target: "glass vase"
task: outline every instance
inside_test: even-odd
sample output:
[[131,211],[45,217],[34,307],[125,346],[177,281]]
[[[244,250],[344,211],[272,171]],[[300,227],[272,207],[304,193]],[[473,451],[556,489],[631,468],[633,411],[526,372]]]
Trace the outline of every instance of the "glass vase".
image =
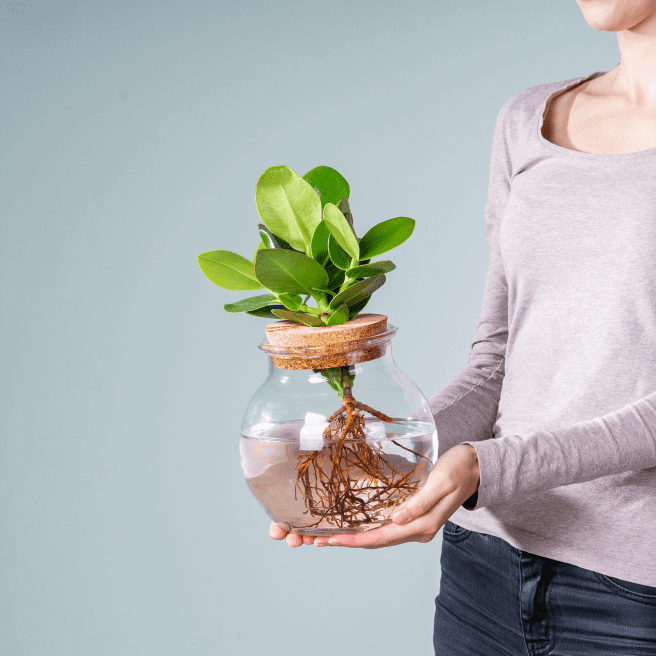
[[268,376],[252,398],[243,417],[240,441],[241,464],[248,487],[269,517],[299,535],[328,535],[366,531],[389,523],[395,507],[425,484],[438,453],[437,432],[428,402],[417,386],[397,367],[392,355],[391,339],[398,332],[385,315],[362,314],[339,326],[309,327],[284,321],[267,325],[267,336],[258,347],[270,356]]

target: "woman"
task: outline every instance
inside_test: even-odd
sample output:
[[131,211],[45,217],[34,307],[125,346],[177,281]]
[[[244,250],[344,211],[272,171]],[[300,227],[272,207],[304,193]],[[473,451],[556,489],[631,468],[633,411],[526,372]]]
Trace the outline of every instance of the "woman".
[[481,313],[466,368],[430,400],[439,436],[439,457],[424,488],[398,508],[391,525],[356,535],[301,539],[273,523],[269,535],[294,547],[306,544],[377,548],[413,541],[429,542],[443,526],[442,575],[435,616],[434,643],[436,655],[656,655],[656,0],[577,0],[588,24],[598,30],[617,32],[621,61],[613,70],[531,87],[503,104],[494,129],[486,219],[489,261]]

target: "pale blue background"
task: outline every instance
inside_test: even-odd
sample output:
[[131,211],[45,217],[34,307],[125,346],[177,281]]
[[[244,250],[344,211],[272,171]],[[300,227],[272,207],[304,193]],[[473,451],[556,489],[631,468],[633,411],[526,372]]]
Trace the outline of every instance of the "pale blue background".
[[269,520],[247,489],[239,464],[238,439],[244,408],[267,374],[268,357],[257,348],[267,320],[224,312],[223,305],[244,295],[214,287],[197,268],[197,253],[224,248],[251,257],[258,243],[255,183],[267,166],[286,164],[301,174],[322,163],[340,170],[351,184],[351,205],[359,235],[378,222],[401,214],[417,219],[414,237],[389,255],[398,266],[366,310],[385,313],[399,329],[392,346],[397,364],[430,397],[465,366],[480,306],[487,261],[484,221],[492,131],[501,104],[528,87],[611,69],[619,60],[615,34],[596,32],[586,24],[574,0],[478,0],[467,2],[354,0],[314,1],[35,0],[1,6],[1,314],[2,430],[0,458],[0,653],[10,656],[129,656],[342,654],[432,654],[433,601],[439,590],[441,533],[429,544],[414,543],[378,550],[291,548],[268,538]]

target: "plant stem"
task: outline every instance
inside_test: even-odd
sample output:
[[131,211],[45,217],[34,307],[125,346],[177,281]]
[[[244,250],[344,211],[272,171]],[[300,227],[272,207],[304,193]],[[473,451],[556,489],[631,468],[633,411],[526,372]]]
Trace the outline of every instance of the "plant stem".
[[313,372],[322,374],[326,379],[328,383],[338,394],[341,399],[343,399],[344,389],[347,387],[352,387],[355,376],[355,373],[351,374],[349,372],[350,368],[348,364],[344,366],[320,369],[314,369]]
[[320,313],[320,311],[316,308],[302,304],[299,309],[299,311],[304,312],[313,316],[317,317]]
[[317,303],[318,307],[318,311],[315,316],[326,313],[330,312],[329,308],[329,304],[326,297],[326,294],[322,292],[312,293],[312,297],[313,297]]
[[[353,278],[350,278],[347,276],[344,281],[339,290],[338,293],[340,293],[357,282],[357,279]],[[358,259],[352,258],[351,263],[349,268],[353,268],[359,265]]]
[[351,388],[355,377],[355,373],[350,377],[349,370],[349,366],[347,365],[340,367],[341,371],[342,394],[340,395],[343,399],[343,391],[347,388]]

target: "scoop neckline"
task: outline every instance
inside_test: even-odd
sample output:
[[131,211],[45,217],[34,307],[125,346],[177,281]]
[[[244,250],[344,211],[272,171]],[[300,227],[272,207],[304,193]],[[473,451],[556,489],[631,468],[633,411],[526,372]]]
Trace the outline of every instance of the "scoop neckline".
[[583,83],[607,73],[609,71],[597,71],[587,76],[581,76],[568,83],[563,83],[550,93],[540,105],[538,116],[537,137],[542,145],[560,154],[587,159],[603,160],[607,161],[612,160],[622,160],[656,155],[656,147],[629,153],[617,153],[611,154],[591,153],[572,149],[561,146],[550,141],[545,138],[542,133],[542,129],[547,108],[552,99],[557,95]]

